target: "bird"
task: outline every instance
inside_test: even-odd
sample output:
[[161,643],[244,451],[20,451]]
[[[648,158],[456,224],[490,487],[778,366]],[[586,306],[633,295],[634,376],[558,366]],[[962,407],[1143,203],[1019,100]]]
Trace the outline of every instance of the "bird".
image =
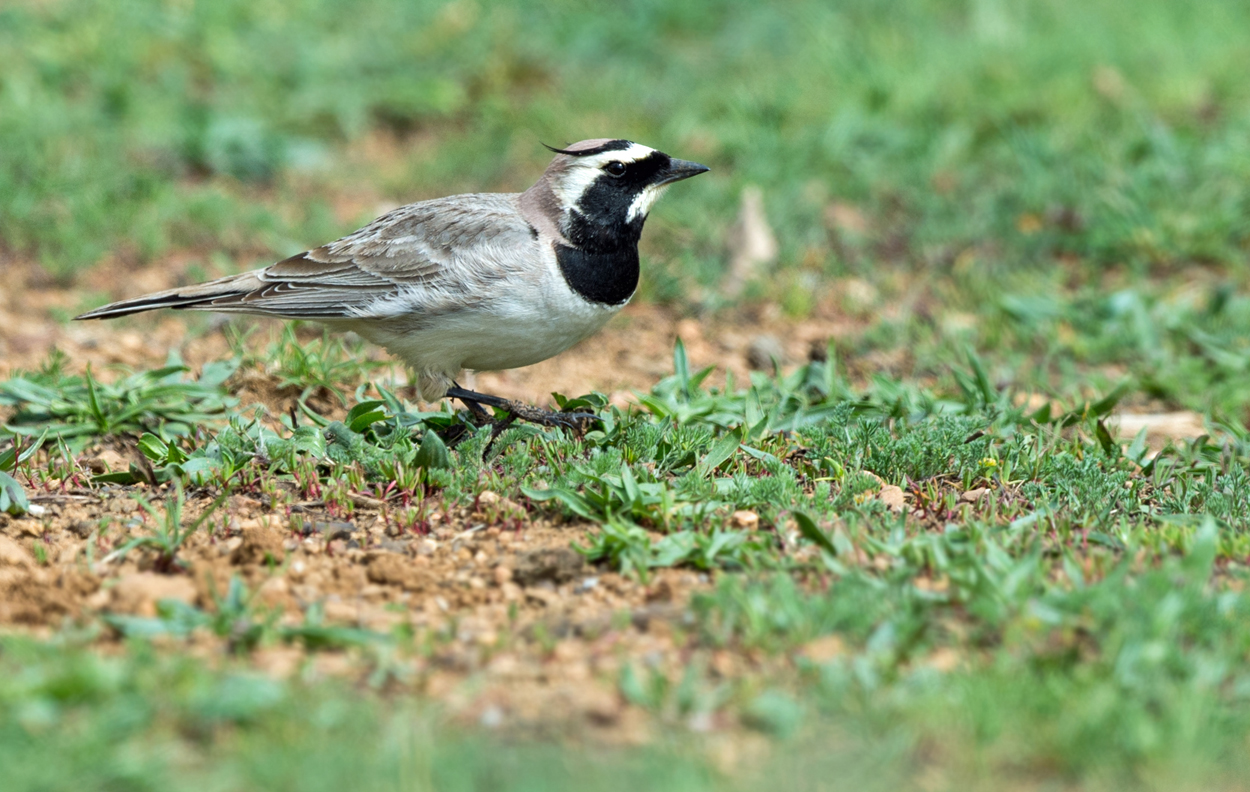
[[252,271],[111,303],[80,315],[77,320],[107,319],[163,308],[255,315],[320,322],[335,331],[352,331],[402,360],[415,374],[416,396],[429,403],[445,397],[461,399],[477,417],[486,415],[482,405],[499,408],[512,417],[549,424],[561,423],[559,415],[510,400],[461,388],[455,381],[461,371],[497,371],[527,366],[555,356],[597,332],[632,299],[640,279],[638,244],[646,219],[657,199],[674,183],[708,171],[705,165],[676,158],[631,140],[599,138],[550,149],[555,155],[537,182],[523,193],[472,193],[427,200],[399,207],[340,239]]

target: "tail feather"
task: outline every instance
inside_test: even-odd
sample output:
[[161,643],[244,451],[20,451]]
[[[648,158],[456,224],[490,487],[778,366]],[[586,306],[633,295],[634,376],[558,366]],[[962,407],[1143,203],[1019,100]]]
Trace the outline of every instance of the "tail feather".
[[208,309],[215,301],[241,298],[262,285],[253,273],[244,273],[201,284],[166,290],[112,303],[77,316],[75,320],[115,318],[152,310],[167,308],[180,309]]

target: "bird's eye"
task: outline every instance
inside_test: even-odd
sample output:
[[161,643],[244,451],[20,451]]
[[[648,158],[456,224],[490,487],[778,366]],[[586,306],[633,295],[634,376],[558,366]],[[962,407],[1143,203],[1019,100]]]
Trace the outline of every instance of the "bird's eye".
[[616,161],[611,161],[603,168],[610,176],[619,177],[623,175],[626,171],[626,166],[622,162]]

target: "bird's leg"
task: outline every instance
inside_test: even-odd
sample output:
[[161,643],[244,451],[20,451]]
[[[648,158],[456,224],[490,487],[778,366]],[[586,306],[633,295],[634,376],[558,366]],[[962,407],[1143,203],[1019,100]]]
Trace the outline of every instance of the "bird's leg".
[[495,422],[492,426],[490,437],[483,449],[481,457],[485,460],[498,437],[510,426],[518,419],[515,413],[510,413],[505,419]]
[[[490,417],[478,402],[461,398],[461,400],[466,406],[474,417],[484,422],[489,420]],[[451,390],[460,391],[470,394],[474,392],[465,390],[459,386],[459,384],[453,381],[452,387],[448,392],[447,396],[453,396]]]
[[[498,423],[492,420],[491,416],[478,404],[469,402],[464,402],[469,409],[469,416],[462,418],[462,422],[446,428],[440,435],[449,449],[454,448],[462,442],[472,436],[473,432],[470,427],[476,428],[489,424],[493,426]],[[492,428],[492,441],[496,430]],[[458,384],[453,381],[453,386],[459,388]]]
[[503,410],[513,417],[545,426],[557,426],[567,428],[580,433],[590,426],[591,422],[599,420],[597,415],[589,413],[566,413],[549,411],[516,401],[463,389],[453,384],[453,388],[447,389],[446,397],[459,399],[473,410],[481,411],[481,404]]

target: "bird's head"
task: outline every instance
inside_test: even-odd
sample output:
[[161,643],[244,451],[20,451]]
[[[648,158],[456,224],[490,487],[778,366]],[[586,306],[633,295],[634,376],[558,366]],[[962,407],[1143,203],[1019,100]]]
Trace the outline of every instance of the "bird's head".
[[549,209],[559,214],[556,223],[562,235],[577,247],[590,250],[637,242],[644,222],[653,204],[670,184],[709,171],[705,165],[673,158],[664,153],[640,144],[620,139],[594,139],[579,142],[562,149],[549,148],[557,154],[533,190],[543,192]]

